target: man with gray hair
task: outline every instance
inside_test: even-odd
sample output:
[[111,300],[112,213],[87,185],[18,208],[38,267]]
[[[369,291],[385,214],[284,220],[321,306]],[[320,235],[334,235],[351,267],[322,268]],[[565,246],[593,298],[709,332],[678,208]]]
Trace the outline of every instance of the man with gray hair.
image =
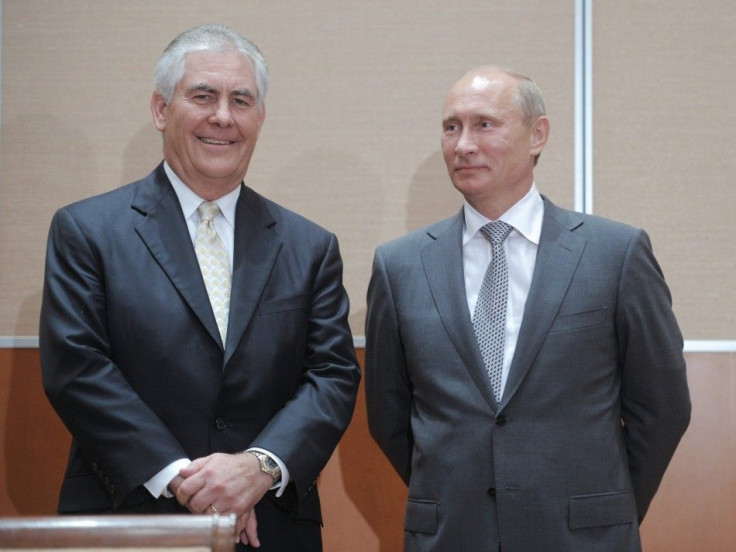
[[442,114],[442,150],[451,181],[466,200],[458,215],[378,247],[368,294],[366,338],[366,393],[370,431],[409,489],[404,531],[406,552],[484,551],[491,552],[640,552],[639,526],[690,418],[690,405],[680,331],[672,312],[669,292],[644,231],[604,219],[559,208],[537,191],[532,171],[549,137],[549,123],[538,87],[527,77],[499,67],[482,67],[466,74],[449,90]]
[[264,120],[268,74],[264,58],[253,43],[223,25],[204,25],[181,34],[165,50],[155,68],[155,86],[150,105],[154,123],[163,136],[163,162],[145,178],[111,192],[67,206],[55,214],[49,234],[40,334],[44,388],[50,401],[74,437],[59,502],[60,513],[235,513],[242,546],[277,552],[321,551],[321,512],[315,483],[351,419],[360,376],[347,319],[349,304],[342,282],[342,263],[335,235],[261,196],[243,182]]

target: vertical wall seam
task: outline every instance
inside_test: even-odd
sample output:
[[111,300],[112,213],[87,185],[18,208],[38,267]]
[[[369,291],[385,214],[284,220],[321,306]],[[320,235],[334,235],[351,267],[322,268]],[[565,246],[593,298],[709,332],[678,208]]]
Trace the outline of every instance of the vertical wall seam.
[[593,213],[593,175],[592,171],[593,159],[592,116],[592,0],[575,0],[574,21],[575,36],[574,44],[574,167],[575,180],[574,185],[574,206],[575,210],[586,213]]

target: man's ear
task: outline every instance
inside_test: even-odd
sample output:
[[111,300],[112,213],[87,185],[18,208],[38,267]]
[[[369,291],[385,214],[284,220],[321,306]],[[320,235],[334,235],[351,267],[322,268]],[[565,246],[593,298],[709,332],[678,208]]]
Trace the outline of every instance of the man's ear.
[[550,130],[549,118],[545,116],[540,116],[533,125],[532,128],[530,140],[531,156],[538,156],[546,145]]
[[166,112],[167,103],[163,96],[158,92],[154,91],[151,98],[150,107],[154,123],[157,129],[162,132],[165,130],[166,126]]

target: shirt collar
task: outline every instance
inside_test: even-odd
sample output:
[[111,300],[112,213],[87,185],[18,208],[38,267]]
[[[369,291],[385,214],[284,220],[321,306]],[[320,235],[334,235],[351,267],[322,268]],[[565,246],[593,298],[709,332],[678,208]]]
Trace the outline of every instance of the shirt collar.
[[[544,209],[544,203],[534,183],[525,196],[505,212],[498,219],[510,225],[518,232],[533,244],[538,245],[541,233]],[[463,235],[463,246],[476,236],[481,227],[491,221],[476,210],[466,201],[464,205],[464,211],[465,227]]]
[[[164,161],[164,170],[172,185],[180,203],[185,219],[189,220],[196,211],[200,204],[205,200],[193,192],[176,174],[166,161]],[[235,214],[237,201],[239,197],[241,186],[237,186],[236,189],[215,201],[219,207],[222,215],[230,226],[234,228]]]

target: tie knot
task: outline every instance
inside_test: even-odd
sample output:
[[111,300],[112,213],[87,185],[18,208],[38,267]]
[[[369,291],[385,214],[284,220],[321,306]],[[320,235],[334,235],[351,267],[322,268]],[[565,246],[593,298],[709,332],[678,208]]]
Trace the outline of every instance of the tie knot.
[[206,222],[212,222],[212,221],[220,211],[220,209],[217,203],[209,201],[204,201],[198,206],[197,210],[199,214],[201,221]]
[[487,240],[495,244],[502,243],[513,229],[513,227],[502,221],[499,220],[488,223],[481,228],[480,231]]

